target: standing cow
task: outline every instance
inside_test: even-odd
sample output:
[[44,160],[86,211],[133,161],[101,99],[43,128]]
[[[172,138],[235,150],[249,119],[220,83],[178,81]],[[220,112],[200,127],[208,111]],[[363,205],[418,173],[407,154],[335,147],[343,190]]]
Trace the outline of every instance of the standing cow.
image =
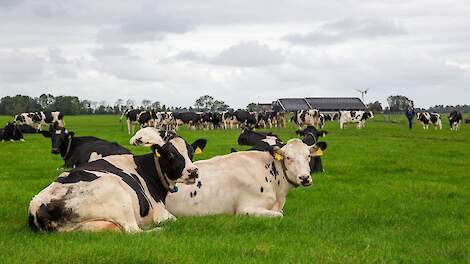
[[65,124],[63,119],[64,115],[60,111],[50,112],[46,111],[44,112],[42,111],[40,112],[22,113],[15,116],[14,120],[18,124],[24,125],[28,125],[36,129],[36,130],[40,130],[43,125],[50,125],[54,123],[58,123],[62,128]]
[[358,129],[364,128],[366,120],[370,119],[374,117],[373,112],[369,111],[340,111],[339,114],[339,118],[340,128],[343,129],[345,124],[350,123],[356,123]]
[[422,112],[420,112],[416,114],[417,116],[417,120],[423,125],[423,129],[427,130],[428,128],[429,130],[429,124],[433,124],[435,129],[442,129],[442,122],[440,114],[436,113]]
[[236,214],[269,217],[282,217],[287,194],[293,188],[301,186],[307,187],[312,185],[312,179],[310,175],[309,158],[316,156],[320,148],[319,146],[308,146],[299,139],[291,139],[281,149],[274,149],[270,152],[252,151],[244,151],[195,162],[195,164],[199,169],[199,177],[195,185],[187,185],[177,184],[179,192],[170,194],[166,197],[165,204],[167,208],[173,215],[180,216],[226,214],[232,215]]
[[448,117],[451,129],[451,130],[455,131],[459,130],[461,125],[462,119],[462,114],[459,112],[455,110],[453,110],[449,115]]
[[164,202],[168,192],[179,191],[175,186],[177,182],[183,184],[194,184],[198,176],[198,169],[191,161],[194,149],[179,137],[175,137],[160,145],[152,145],[152,153],[136,156],[130,154],[120,155],[113,155],[84,164],[68,172],[64,172],[52,183],[35,196],[30,203],[29,210],[29,225],[33,231],[43,231],[68,232],[73,231],[110,231],[139,232],[143,230],[175,218],[165,207]]
[[300,129],[305,126],[319,126],[320,124],[320,112],[316,109],[312,109],[308,110],[305,110],[295,111],[293,116],[291,120],[296,124],[298,125],[299,129]]

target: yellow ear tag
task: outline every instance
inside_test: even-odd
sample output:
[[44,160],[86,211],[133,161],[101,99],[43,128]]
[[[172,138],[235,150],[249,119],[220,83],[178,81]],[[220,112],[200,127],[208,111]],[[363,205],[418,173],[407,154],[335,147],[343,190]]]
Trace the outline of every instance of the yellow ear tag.
[[279,161],[283,159],[283,156],[281,154],[277,153],[275,153],[274,158]]
[[321,148],[318,148],[315,153],[316,156],[322,156],[323,154],[323,152]]
[[155,154],[156,157],[159,158],[162,156],[156,151]]
[[195,153],[196,155],[201,154],[204,152],[200,149],[202,148],[197,147],[195,151]]

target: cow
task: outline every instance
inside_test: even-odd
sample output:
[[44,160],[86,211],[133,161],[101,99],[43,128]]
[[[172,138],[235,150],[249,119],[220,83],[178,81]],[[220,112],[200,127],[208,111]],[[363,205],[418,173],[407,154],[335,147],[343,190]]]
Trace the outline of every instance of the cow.
[[38,129],[32,126],[24,124],[20,124],[22,125],[17,125],[18,129],[24,134],[30,134],[39,133],[40,131],[40,129]]
[[257,127],[257,115],[255,112],[251,112],[244,110],[236,110],[233,115],[239,123],[245,126]]
[[451,130],[455,131],[459,130],[461,125],[462,119],[462,114],[459,112],[455,110],[453,110],[449,115],[448,117],[451,129]]
[[320,113],[319,116],[319,126],[322,130],[324,127],[326,122],[329,121],[338,120],[339,118],[339,113]]
[[50,112],[48,111],[41,112],[37,112],[23,113],[16,115],[14,119],[17,124],[23,124],[31,126],[39,130],[44,125],[48,125],[52,124],[56,122],[62,127],[66,124],[63,119],[65,115],[59,111]]
[[291,120],[296,124],[298,125],[299,129],[300,129],[305,126],[319,126],[320,122],[320,112],[316,109],[312,109],[308,110],[305,110],[295,111],[293,116]]
[[0,140],[1,142],[8,141],[24,141],[23,134],[22,132],[15,123],[11,122],[8,122],[5,127],[0,129]]
[[131,152],[127,149],[114,142],[110,142],[102,139],[90,136],[75,137],[73,132],[61,127],[56,122],[55,124],[50,126],[49,131],[42,131],[43,136],[51,138],[51,154],[60,154],[60,155],[64,162],[62,167],[67,168],[75,168],[82,164],[104,157],[111,155],[118,155],[131,154]]
[[340,111],[339,114],[339,120],[340,128],[343,129],[345,124],[350,123],[357,123],[357,128],[360,129],[364,127],[365,125],[366,120],[370,119],[374,117],[373,112],[369,111]]
[[222,113],[222,120],[224,127],[225,130],[229,129],[228,128],[232,129],[234,125],[235,125],[237,129],[240,123],[235,116],[233,111],[227,111]]
[[[264,132],[254,131],[250,128],[245,128],[238,138],[238,145],[248,145],[253,147],[249,150],[266,151],[271,152],[275,148],[281,148],[285,145],[281,139],[276,135],[269,132],[268,133]],[[302,141],[309,146],[311,146],[317,143],[319,137],[327,134],[327,131],[320,131],[316,130],[314,126],[310,126],[302,130],[298,130],[296,133],[299,135],[303,136]],[[324,172],[321,158],[322,157],[318,156],[311,159],[309,163],[311,172],[314,173],[320,172]],[[231,152],[237,152],[232,147]],[[323,148],[326,149],[326,144]]]
[[429,130],[429,124],[433,124],[436,130],[439,128],[440,129],[442,129],[442,122],[440,114],[436,113],[423,112],[419,112],[415,115],[417,116],[417,120],[423,125],[423,129],[427,130],[428,128]]
[[280,128],[285,128],[286,126],[285,113],[283,112],[276,112],[276,111],[274,112],[273,125]]
[[[120,121],[121,123],[124,116],[126,117],[128,132],[129,136],[130,135],[134,133],[134,126],[139,123],[140,127],[143,127],[145,123],[144,120],[145,119],[140,120],[139,116],[147,111],[145,111],[137,109],[128,109],[122,114],[120,118]],[[143,123],[140,122],[142,121]]]
[[174,112],[173,115],[176,121],[176,127],[181,126],[179,125],[187,124],[190,129],[194,129],[199,125],[201,124],[202,120],[202,113],[190,112]]
[[171,213],[166,210],[164,204],[165,198],[169,192],[177,192],[176,183],[193,185],[198,176],[198,169],[192,162],[193,146],[187,144],[185,140],[179,137],[173,137],[161,145],[156,144],[151,146],[152,152],[148,154],[136,156],[129,154],[108,156],[79,166],[68,172],[64,172],[51,184],[34,196],[29,206],[29,215],[28,220],[30,228],[34,231],[57,232],[86,231],[122,231],[132,233],[139,232],[175,218]]
[[165,200],[166,207],[174,216],[195,216],[220,214],[239,215],[247,215],[267,217],[283,217],[283,209],[289,189],[300,186],[307,187],[313,185],[308,162],[311,156],[316,156],[321,149],[318,145],[312,146],[307,146],[299,139],[291,139],[281,148],[275,148],[271,152],[253,151],[245,151],[232,153],[227,155],[214,157],[208,160],[202,160],[194,163],[199,169],[199,177],[195,185],[184,185],[177,182],[178,192],[169,194]]
[[221,128],[222,120],[222,113],[214,112],[210,114],[212,114],[211,121],[213,129],[220,128]]
[[257,123],[257,127],[262,128],[272,128],[273,126],[274,120],[273,120],[275,117],[273,112],[259,112],[258,114]]

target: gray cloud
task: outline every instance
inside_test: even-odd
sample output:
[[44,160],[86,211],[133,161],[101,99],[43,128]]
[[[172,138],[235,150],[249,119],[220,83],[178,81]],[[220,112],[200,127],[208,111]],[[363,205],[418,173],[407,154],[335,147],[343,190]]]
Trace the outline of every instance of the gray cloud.
[[387,20],[375,19],[344,19],[326,23],[317,28],[316,30],[307,34],[292,34],[284,36],[282,39],[295,44],[310,45],[322,45],[333,44],[358,39],[367,39],[387,36],[400,35],[405,34],[405,30],[397,24]]
[[46,60],[42,58],[29,53],[22,52],[22,51],[15,50],[8,52],[0,52],[0,81],[8,83],[23,83],[37,81],[42,80],[45,76],[45,72]]

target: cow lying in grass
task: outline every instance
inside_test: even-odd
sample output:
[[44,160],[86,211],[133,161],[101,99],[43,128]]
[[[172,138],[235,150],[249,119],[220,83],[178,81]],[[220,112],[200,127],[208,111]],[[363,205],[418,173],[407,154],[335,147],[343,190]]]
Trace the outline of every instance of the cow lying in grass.
[[282,217],[284,204],[289,190],[300,186],[309,187],[312,183],[309,164],[310,157],[316,157],[324,144],[319,144],[312,146],[308,146],[299,139],[291,139],[281,148],[274,148],[271,152],[253,151],[244,151],[195,162],[199,170],[199,177],[195,185],[187,185],[177,184],[179,192],[169,194],[166,198],[165,203],[168,210],[176,216],[191,215],[236,214],[270,217]]
[[76,137],[74,136],[74,132],[69,131],[55,123],[49,127],[49,131],[42,131],[43,136],[51,138],[51,154],[59,154],[64,161],[63,167],[72,168],[97,159],[111,155],[124,154],[131,154],[131,152],[127,149],[114,142],[110,142],[102,139],[90,136]]
[[138,232],[174,218],[172,214],[167,211],[163,203],[168,192],[177,191],[175,187],[177,181],[181,186],[193,184],[198,176],[198,169],[191,161],[194,151],[193,146],[189,145],[181,137],[172,137],[162,144],[156,144],[152,146],[152,153],[136,156],[129,154],[113,155],[84,164],[68,172],[63,173],[51,184],[33,198],[29,207],[29,225],[33,230],[42,231],[68,232],[73,231],[115,231]]
[[0,140],[1,142],[8,141],[24,141],[23,134],[19,128],[14,123],[10,122],[8,123],[7,123],[5,127],[0,129]]

